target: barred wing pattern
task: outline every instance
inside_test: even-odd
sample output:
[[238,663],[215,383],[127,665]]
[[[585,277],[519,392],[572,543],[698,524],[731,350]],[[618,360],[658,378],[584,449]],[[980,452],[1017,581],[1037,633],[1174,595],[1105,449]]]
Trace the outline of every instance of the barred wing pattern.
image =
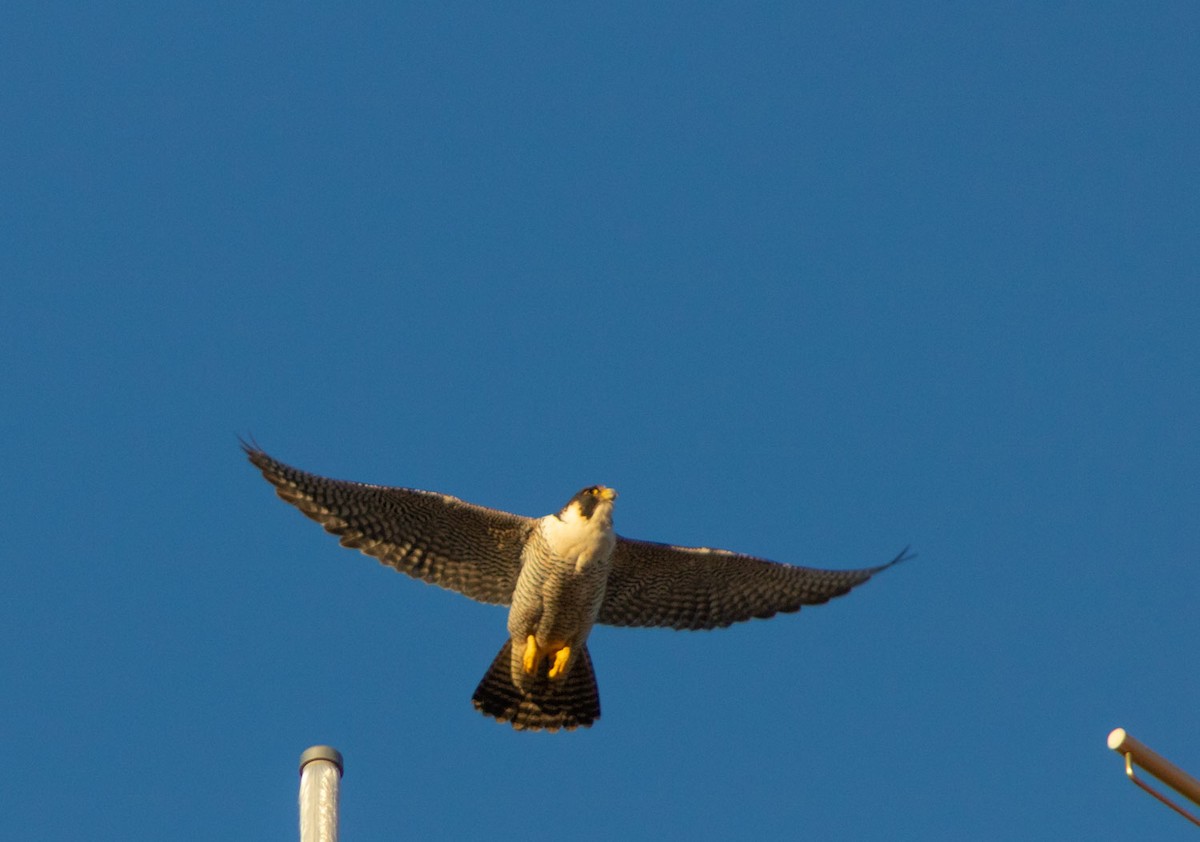
[[509,605],[520,568],[522,549],[535,520],[479,506],[449,496],[423,491],[328,479],[285,465],[255,448],[243,445],[249,460],[259,468],[281,498],[337,536],[342,546],[359,550],[415,578],[457,592],[480,602]]
[[768,618],[778,613],[798,611],[802,606],[820,604],[846,593],[888,567],[907,559],[907,548],[885,565],[857,570],[823,570],[787,565],[719,549],[679,547],[618,537],[605,597],[597,622],[617,626],[658,626],[684,630],[712,629],[755,618]]

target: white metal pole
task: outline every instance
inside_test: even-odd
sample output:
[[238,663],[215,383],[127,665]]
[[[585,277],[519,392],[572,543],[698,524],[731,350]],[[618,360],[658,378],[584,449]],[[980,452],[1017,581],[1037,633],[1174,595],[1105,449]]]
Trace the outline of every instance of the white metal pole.
[[301,778],[299,794],[300,834],[301,842],[338,842],[338,828],[339,786],[344,766],[342,755],[335,749],[329,746],[317,745],[304,750],[300,758],[300,774]]

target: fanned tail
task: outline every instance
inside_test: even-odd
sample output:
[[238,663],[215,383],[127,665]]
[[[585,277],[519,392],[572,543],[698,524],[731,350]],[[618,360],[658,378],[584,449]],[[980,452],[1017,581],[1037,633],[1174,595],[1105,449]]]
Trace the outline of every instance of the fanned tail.
[[586,644],[580,647],[568,674],[562,681],[546,678],[544,667],[530,692],[525,693],[514,684],[512,678],[512,641],[507,639],[473,694],[473,704],[481,713],[512,725],[516,730],[572,730],[579,727],[590,727],[600,715],[599,695],[591,659]]

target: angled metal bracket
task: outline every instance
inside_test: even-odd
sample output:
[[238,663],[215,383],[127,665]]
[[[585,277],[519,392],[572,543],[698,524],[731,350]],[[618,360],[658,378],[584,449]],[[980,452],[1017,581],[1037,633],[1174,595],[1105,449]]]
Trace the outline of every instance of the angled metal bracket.
[[1200,806],[1200,782],[1133,738],[1124,729],[1116,728],[1108,735],[1108,747],[1124,757],[1126,774],[1133,783],[1195,824],[1200,827],[1200,818],[1147,784],[1135,774],[1135,765],[1196,804]]

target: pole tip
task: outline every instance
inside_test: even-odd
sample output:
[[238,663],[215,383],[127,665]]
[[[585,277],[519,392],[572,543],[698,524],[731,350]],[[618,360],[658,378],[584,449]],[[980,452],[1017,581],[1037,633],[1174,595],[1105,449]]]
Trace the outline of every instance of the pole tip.
[[308,748],[300,755],[299,768],[302,773],[305,766],[310,762],[318,760],[325,760],[335,764],[341,777],[344,773],[344,766],[342,754],[333,747],[325,745],[316,745]]
[[1126,740],[1127,736],[1127,732],[1122,728],[1116,728],[1108,735],[1107,742],[1108,748],[1118,752]]

